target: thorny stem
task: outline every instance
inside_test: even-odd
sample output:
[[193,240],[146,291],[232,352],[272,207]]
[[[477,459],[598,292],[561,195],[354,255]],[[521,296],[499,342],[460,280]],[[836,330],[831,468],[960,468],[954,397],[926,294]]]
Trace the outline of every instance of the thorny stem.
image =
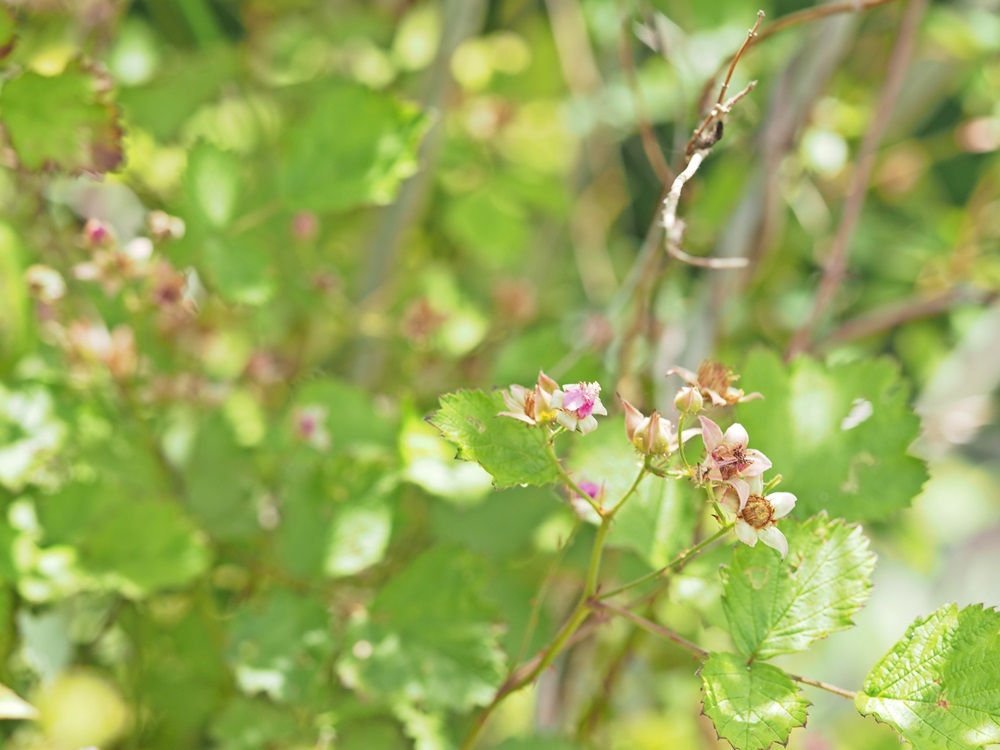
[[635,479],[619,501],[609,511],[601,512],[601,521],[596,534],[586,575],[584,589],[575,607],[553,640],[528,670],[515,670],[507,681],[499,688],[492,701],[477,718],[461,746],[461,750],[471,750],[475,745],[491,714],[506,697],[531,683],[548,668],[564,649],[587,619],[591,612],[590,602],[596,594],[598,587],[601,561],[607,536],[612,526],[615,515],[625,502],[635,491],[648,472],[648,466],[644,463]]
[[588,503],[598,515],[603,517],[605,513],[597,501],[582,489],[564,468],[556,455],[553,442],[550,440],[545,442],[545,449],[552,462],[553,465],[563,483],[577,495]]
[[701,553],[708,547],[726,534],[732,529],[734,524],[730,523],[722,527],[715,533],[690,549],[685,551],[665,566],[611,591],[601,594],[597,598],[600,602],[648,582],[660,578],[668,571],[682,566]]

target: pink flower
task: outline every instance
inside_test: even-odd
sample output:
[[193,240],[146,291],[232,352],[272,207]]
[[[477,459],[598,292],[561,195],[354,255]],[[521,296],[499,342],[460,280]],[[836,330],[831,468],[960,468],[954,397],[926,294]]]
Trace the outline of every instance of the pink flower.
[[736,515],[735,530],[737,537],[746,544],[752,547],[760,540],[780,553],[783,559],[788,553],[788,541],[774,522],[790,513],[796,502],[795,494],[785,492],[777,492],[763,496],[763,483],[760,477],[756,477],[750,481],[750,494],[747,501],[741,501],[732,488],[728,488],[721,501],[725,508]]
[[746,480],[760,476],[772,465],[770,460],[758,450],[748,448],[748,434],[741,424],[733,424],[723,433],[720,427],[713,421],[705,417],[700,417],[703,438],[707,453],[707,458],[703,468],[703,476],[712,481],[731,486],[737,493],[739,500],[739,511],[743,510],[747,503],[750,495],[750,488]]
[[600,399],[599,395],[601,388],[597,382],[586,383],[581,382],[577,384],[566,386],[564,391],[556,391],[552,396],[551,405],[557,409],[556,418],[562,426],[571,431],[579,428],[580,434],[587,434],[597,428],[598,424],[594,415],[608,415]]

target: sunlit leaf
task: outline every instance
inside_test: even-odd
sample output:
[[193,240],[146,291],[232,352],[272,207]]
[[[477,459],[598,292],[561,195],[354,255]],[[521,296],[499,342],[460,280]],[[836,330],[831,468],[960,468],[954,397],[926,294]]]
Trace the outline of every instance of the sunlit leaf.
[[748,430],[752,447],[762,450],[785,480],[781,489],[795,493],[798,499],[796,515],[807,516],[826,510],[832,516],[855,520],[881,519],[909,505],[928,476],[923,462],[906,452],[919,433],[919,419],[908,406],[909,389],[895,365],[887,359],[869,359],[830,367],[803,357],[786,367],[775,353],[759,350],[751,354],[741,372],[740,387],[764,393],[766,398],[739,405],[736,417]]
[[805,725],[808,701],[801,696],[799,689],[786,673],[774,666],[758,662],[747,664],[743,658],[730,653],[712,653],[699,671],[702,682],[704,712],[713,722],[720,737],[726,740],[737,750],[763,750],[775,743],[786,744],[791,730]]
[[45,76],[35,72],[26,72],[7,82],[0,91],[0,121],[21,164],[31,170],[51,168],[63,171],[103,173],[115,170],[123,159],[122,134],[116,107],[109,102],[108,91],[110,83],[107,78],[77,62],[72,62],[57,76]]
[[439,547],[422,555],[381,589],[372,604],[367,620],[354,624],[348,633],[349,649],[338,662],[337,669],[342,680],[354,689],[381,701],[400,699],[419,701],[429,708],[463,710],[489,702],[500,680],[502,660],[490,609],[481,601],[482,573],[476,560],[470,555],[448,547]]
[[365,203],[385,204],[391,201],[403,179],[413,174],[417,168],[416,150],[429,121],[416,106],[358,85],[339,84],[332,87],[316,101],[310,114],[290,132],[290,142],[279,180],[281,192],[292,205],[322,211],[348,208]]
[[780,528],[789,540],[789,553],[784,561],[774,550],[761,544],[753,548],[740,544],[734,551],[732,564],[724,570],[725,591],[723,604],[737,650],[750,659],[767,659],[775,655],[803,650],[815,641],[852,625],[852,617],[862,606],[870,594],[875,555],[868,550],[869,541],[857,527],[821,514],[801,523],[791,520],[781,522]]
[[916,750],[973,750],[1000,742],[1000,683],[997,679],[997,668],[1000,663],[1000,612],[977,604],[961,609],[952,603],[912,623],[904,635],[868,674],[855,702],[859,711],[891,726]]
[[441,407],[430,419],[446,438],[459,448],[458,458],[477,462],[493,476],[495,485],[500,488],[526,484],[540,485],[557,481],[558,474],[543,447],[543,437],[537,428],[513,419],[496,416],[507,409],[500,392],[488,394],[478,391],[461,391],[440,397]]
[[235,154],[220,149],[208,143],[203,142],[195,146],[188,156],[186,182],[189,198],[195,210],[212,226],[217,228],[225,226],[233,217],[241,189],[241,166],[239,158]]

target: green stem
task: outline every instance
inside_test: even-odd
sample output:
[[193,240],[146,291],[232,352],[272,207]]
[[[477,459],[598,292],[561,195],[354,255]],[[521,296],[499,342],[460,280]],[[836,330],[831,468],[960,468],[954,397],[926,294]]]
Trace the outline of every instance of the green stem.
[[605,513],[597,501],[584,491],[579,486],[564,468],[556,455],[553,443],[550,441],[545,443],[546,452],[550,458],[555,469],[563,483],[577,495],[586,501],[595,511],[599,516],[604,517]]
[[668,571],[681,566],[698,555],[710,545],[725,535],[733,528],[734,524],[730,523],[721,528],[715,533],[690,549],[685,551],[672,561],[660,569],[639,578],[609,592],[601,594],[598,598],[602,601],[660,577]]
[[692,469],[686,458],[684,451],[684,443],[682,435],[683,432],[686,415],[680,414],[678,421],[677,433],[678,447],[678,453],[687,472],[690,476]]
[[[534,682],[555,660],[588,617],[597,591],[603,550],[616,513],[634,492],[648,471],[645,462],[630,487],[610,511],[604,512],[595,507],[601,515],[601,522],[597,530],[586,575],[584,589],[577,603],[562,627],[534,665],[522,674],[516,669],[509,678],[498,690],[490,704],[480,713],[461,746],[461,750],[472,750],[493,712],[507,696]],[[591,499],[576,486],[561,467],[550,444],[548,444],[549,452],[564,482],[582,496]]]

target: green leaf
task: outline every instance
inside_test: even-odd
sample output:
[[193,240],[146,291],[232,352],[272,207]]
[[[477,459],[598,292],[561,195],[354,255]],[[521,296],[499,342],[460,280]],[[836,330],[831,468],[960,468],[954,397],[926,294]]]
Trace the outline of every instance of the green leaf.
[[928,477],[924,463],[906,452],[919,433],[919,419],[908,406],[909,389],[894,363],[885,359],[868,359],[830,367],[805,357],[785,366],[776,353],[760,350],[751,354],[742,370],[740,385],[749,391],[761,391],[766,398],[739,405],[737,420],[748,429],[751,447],[761,450],[785,479],[781,489],[795,493],[798,499],[796,511],[805,517],[827,509],[831,516],[855,520],[882,519],[909,505]]
[[17,31],[17,21],[12,10],[5,6],[0,6],[0,59],[5,58],[12,50],[16,39]]
[[450,547],[439,547],[424,554],[382,588],[371,606],[369,620],[352,625],[347,635],[349,646],[336,667],[345,685],[389,704],[401,700],[420,703],[429,711],[444,709],[467,710],[474,706],[488,703],[501,679],[503,662],[491,611],[480,598],[485,582],[480,563],[468,553]]
[[970,750],[1000,742],[1000,681],[996,678],[1000,665],[1000,612],[976,604],[960,610],[950,603],[910,625],[903,637],[870,671],[855,702],[860,713],[872,716],[896,729],[915,750]]
[[740,544],[734,551],[732,564],[724,570],[724,607],[736,647],[745,657],[766,660],[776,655],[804,650],[815,641],[853,625],[851,617],[861,608],[869,595],[876,556],[869,549],[869,541],[858,526],[830,520],[826,514],[820,514],[803,522],[783,521],[780,526],[789,541],[789,553],[785,561],[773,550],[760,544],[753,548]]
[[209,562],[209,552],[203,535],[176,505],[163,500],[129,494],[128,490],[105,478],[101,483],[76,484],[63,488],[58,494],[39,499],[39,516],[44,532],[44,542],[53,545],[68,545],[76,548],[78,569],[91,577],[98,587],[109,587],[131,597],[142,597],[154,591],[188,583],[205,571]]
[[477,390],[467,390],[441,396],[441,408],[429,419],[446,438],[459,448],[458,458],[477,462],[493,476],[495,486],[502,488],[525,484],[539,485],[556,482],[558,474],[543,446],[543,438],[537,428],[514,419],[496,416],[507,408],[499,391],[487,394]]
[[492,489],[492,481],[490,476],[479,464],[454,461],[454,449],[441,435],[439,431],[412,412],[408,412],[404,417],[399,436],[399,447],[403,465],[403,475],[405,479],[419,486],[427,492],[458,505],[478,504]]
[[235,664],[238,685],[246,694],[265,693],[275,700],[300,704],[317,683],[326,681],[327,659],[332,651],[329,618],[322,600],[314,595],[308,595],[277,589],[264,596],[259,596],[238,611],[230,627],[230,659]]
[[353,575],[381,561],[387,549],[392,527],[392,517],[391,508],[384,498],[385,490],[379,490],[375,497],[351,502],[338,513],[332,526],[324,565],[325,571],[330,577],[340,577]]
[[428,119],[416,106],[358,85],[338,84],[319,99],[310,115],[290,132],[290,143],[279,179],[280,191],[293,207],[320,211],[344,209],[367,203],[386,204],[392,201],[402,180],[417,172],[417,148],[428,124]]
[[116,169],[123,159],[122,134],[116,107],[108,102],[109,80],[74,60],[57,76],[44,76],[34,72],[26,72],[6,83],[0,91],[0,117],[10,143],[22,165],[31,171],[53,168],[71,172],[105,173]]
[[799,689],[785,672],[771,665],[758,662],[748,664],[738,655],[727,653],[712,653],[700,669],[703,691],[704,712],[713,722],[719,737],[726,740],[737,750],[762,750],[776,743],[786,744],[792,729],[804,726],[809,702],[801,696]]
[[224,227],[232,218],[240,195],[241,170],[240,159],[233,153],[222,150],[206,142],[200,142],[189,154],[185,181],[189,199],[195,211],[210,225],[216,228]]
[[[690,484],[649,476],[639,486],[620,511],[608,536],[608,544],[633,550],[652,568],[661,567],[673,559],[690,541],[701,502]],[[588,480],[604,487],[605,506],[613,506],[632,484],[641,464],[640,458],[626,438],[623,418],[605,418],[596,432],[575,443],[567,464],[576,482]]]

